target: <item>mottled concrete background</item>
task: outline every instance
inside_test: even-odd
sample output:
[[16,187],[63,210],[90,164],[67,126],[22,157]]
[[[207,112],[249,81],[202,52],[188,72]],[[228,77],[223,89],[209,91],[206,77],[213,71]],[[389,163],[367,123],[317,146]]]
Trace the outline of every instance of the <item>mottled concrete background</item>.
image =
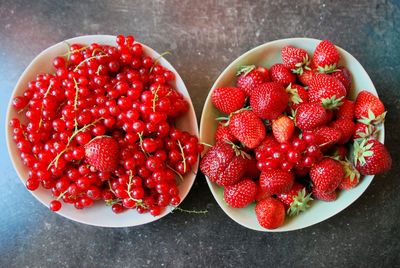
[[387,140],[394,162],[392,172],[377,177],[362,197],[340,214],[313,227],[290,233],[259,233],[245,229],[228,218],[215,202],[202,176],[198,176],[194,187],[181,207],[192,209],[208,209],[209,213],[203,216],[174,213],[157,222],[136,228],[106,229],[92,227],[72,222],[50,212],[30,195],[19,181],[6,152],[4,137],[0,142],[0,169],[3,175],[0,180],[0,267],[175,267],[312,266],[394,267],[400,265],[400,207],[399,164],[400,78],[400,52],[400,1],[302,1],[200,1],[44,1],[0,0],[0,65],[1,133],[4,133],[4,120],[8,99],[19,76],[36,54],[50,45],[71,37],[88,34],[134,34],[137,39],[159,51],[173,51],[168,59],[178,70],[189,88],[199,120],[203,103],[214,80],[231,61],[249,49],[265,42],[286,37],[301,37],[328,38],[354,55],[369,73],[389,111],[386,127]]

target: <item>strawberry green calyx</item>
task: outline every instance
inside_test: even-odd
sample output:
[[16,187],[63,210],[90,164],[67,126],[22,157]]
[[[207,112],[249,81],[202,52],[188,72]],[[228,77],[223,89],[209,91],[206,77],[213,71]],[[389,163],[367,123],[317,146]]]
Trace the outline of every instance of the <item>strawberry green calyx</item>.
[[325,65],[324,67],[320,66],[318,66],[318,69],[317,69],[319,73],[323,73],[327,74],[339,71],[336,64],[331,64],[333,65]]
[[300,96],[299,97],[298,90],[296,88],[292,88],[290,83],[286,89],[286,91],[290,96],[290,101],[295,104],[299,104],[303,101]]
[[354,164],[357,165],[358,163],[362,166],[366,164],[365,156],[366,157],[370,157],[373,155],[373,151],[371,149],[373,145],[373,143],[371,143],[367,144],[368,140],[366,139],[359,141],[354,141],[353,145],[354,149],[353,154],[354,160]]
[[304,69],[308,70],[312,70],[311,69],[309,66],[310,63],[309,58],[307,53],[305,57],[304,57],[302,62],[297,62],[299,63],[295,64],[296,68],[291,70],[292,72],[292,73],[301,75],[303,73]]
[[247,76],[250,72],[256,68],[256,66],[254,65],[243,65],[245,66],[240,66],[237,71],[236,74],[236,76],[240,76],[243,72],[244,76]]
[[330,98],[328,98],[322,99],[322,104],[325,109],[336,109],[343,104],[343,101],[344,97],[336,98],[336,95],[334,95]]
[[241,156],[243,158],[251,159],[251,156],[242,150],[241,151],[241,147],[235,144],[228,140],[225,140],[225,144],[226,143],[232,146],[232,148],[234,151],[236,156]]
[[376,137],[380,129],[372,125],[366,125],[366,129],[365,127],[364,131],[360,131],[356,132],[356,135],[360,138],[355,139],[355,141],[359,141],[360,142],[365,139],[367,139],[371,137]]
[[309,208],[310,206],[309,202],[314,199],[311,198],[311,193],[307,194],[306,189],[307,188],[304,188],[298,192],[297,196],[293,196],[293,201],[287,211],[287,214],[290,216],[295,216]]
[[369,125],[376,125],[380,124],[384,122],[385,118],[387,112],[386,111],[381,114],[378,116],[377,117],[371,109],[369,109],[368,112],[368,117],[363,117],[360,119],[358,121],[364,124]]
[[342,164],[344,172],[345,172],[345,178],[350,178],[350,182],[353,182],[355,179],[358,185],[358,183],[360,178],[360,174],[358,170],[355,168],[353,164],[346,159],[346,161],[340,161],[341,165]]

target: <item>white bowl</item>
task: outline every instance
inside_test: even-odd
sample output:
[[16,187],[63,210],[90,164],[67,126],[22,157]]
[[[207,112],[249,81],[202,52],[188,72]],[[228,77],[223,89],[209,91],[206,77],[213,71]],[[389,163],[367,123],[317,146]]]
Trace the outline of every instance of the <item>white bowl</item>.
[[[55,72],[51,62],[55,57],[66,53],[67,46],[65,42],[70,44],[75,43],[88,44],[95,43],[111,45],[116,45],[115,41],[116,37],[108,35],[90,35],[69,39],[54,45],[41,52],[29,65],[23,73],[15,86],[8,109],[6,121],[6,135],[8,150],[11,159],[15,169],[21,181],[24,185],[28,174],[28,169],[24,166],[12,137],[12,131],[7,123],[13,118],[16,117],[21,119],[23,116],[18,114],[12,107],[11,102],[14,97],[22,94],[28,84],[29,81],[34,80],[37,74],[42,72]],[[69,204],[64,204],[58,214],[75,221],[91,225],[107,227],[124,227],[140,225],[160,219],[171,212],[173,208],[169,207],[160,215],[154,218],[150,213],[140,214],[131,209],[121,214],[116,214],[112,212],[111,207],[105,206],[104,202],[95,202],[94,206],[79,211]],[[194,135],[198,135],[198,127],[195,112],[189,94],[183,81],[178,73],[166,59],[163,57],[159,59],[159,63],[170,70],[175,73],[175,81],[173,86],[182,94],[189,103],[189,112],[180,118],[176,123],[178,127]],[[187,173],[179,187],[181,201],[185,198],[194,183],[195,177],[195,173]],[[36,191],[30,192],[46,207],[53,198],[50,191],[39,187]],[[142,44],[145,54],[153,58],[157,58],[161,55],[151,48]],[[198,169],[198,163],[193,167],[193,171]]]
[[[254,204],[242,209],[235,209],[227,205],[223,198],[223,188],[212,182],[207,177],[207,182],[216,201],[228,216],[238,223],[248,228],[260,231],[273,232],[291,231],[304,228],[323,221],[338,213],[347,207],[357,199],[364,192],[371,182],[374,176],[364,176],[359,185],[353,189],[340,192],[336,201],[332,202],[312,201],[312,206],[308,210],[293,218],[287,217],[283,226],[273,230],[268,230],[260,226],[256,218],[254,210]],[[217,126],[216,118],[222,114],[213,106],[211,100],[211,92],[216,88],[226,86],[233,86],[235,83],[235,74],[238,66],[254,64],[269,67],[275,63],[281,62],[281,49],[285,46],[290,45],[307,50],[311,55],[320,40],[305,38],[289,38],[266,43],[251,50],[242,55],[235,60],[223,71],[214,84],[209,93],[203,109],[200,126],[200,141],[210,144],[214,144],[214,136]],[[377,95],[377,92],[369,76],[359,62],[350,54],[343,49],[338,47],[341,57],[341,64],[349,68],[353,76],[352,97],[356,96],[356,93],[362,89],[366,89]],[[379,136],[379,142],[384,142],[384,129],[383,126]]]

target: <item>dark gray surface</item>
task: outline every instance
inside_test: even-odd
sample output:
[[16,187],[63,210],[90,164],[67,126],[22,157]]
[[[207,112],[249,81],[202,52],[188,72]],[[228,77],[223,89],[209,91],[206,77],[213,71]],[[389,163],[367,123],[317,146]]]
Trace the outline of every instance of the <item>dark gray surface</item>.
[[195,185],[181,207],[191,209],[208,209],[209,213],[199,216],[180,213],[174,213],[156,222],[136,228],[108,229],[92,227],[73,222],[51,213],[30,195],[18,179],[6,152],[4,138],[1,139],[0,169],[2,173],[0,184],[0,267],[174,267],[305,266],[338,266],[391,267],[400,265],[400,220],[399,152],[400,90],[400,55],[398,47],[400,43],[400,1],[251,1],[251,4],[238,1],[31,1],[0,0],[0,59],[1,133],[4,133],[4,120],[8,99],[19,76],[35,55],[50,45],[71,37],[88,34],[133,34],[137,39],[161,52],[168,50],[174,53],[167,58],[177,69],[188,86],[199,120],[204,101],[212,84],[222,70],[233,60],[247,50],[265,42],[288,37],[309,37],[330,39],[359,59],[373,80],[389,112],[386,126],[387,134],[386,143],[392,154],[394,162],[391,172],[376,177],[364,195],[343,212],[324,222],[300,231],[285,233],[260,233],[243,228],[228,218],[215,202],[202,176],[198,176]]

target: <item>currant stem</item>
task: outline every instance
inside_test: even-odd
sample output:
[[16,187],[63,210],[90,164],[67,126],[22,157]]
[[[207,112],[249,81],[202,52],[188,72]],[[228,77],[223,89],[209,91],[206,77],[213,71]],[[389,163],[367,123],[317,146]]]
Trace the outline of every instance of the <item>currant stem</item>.
[[158,58],[157,57],[153,64],[149,71],[149,74],[151,74],[155,66],[159,61],[160,59],[164,57],[164,56],[169,54],[170,56],[171,54],[171,52],[167,51],[163,52]]
[[200,211],[194,210],[189,210],[183,209],[179,207],[175,207],[173,210],[173,211],[177,211],[186,213],[195,214],[204,214],[208,213],[208,210],[198,210]]
[[187,168],[185,156],[183,148],[179,140],[178,139],[177,143],[180,149],[182,158],[183,158],[184,172],[185,174],[187,169]]
[[87,62],[92,59],[106,57],[108,57],[108,54],[104,54],[102,55],[96,55],[88,58],[82,61],[74,68],[73,72],[76,72],[81,66]]
[[176,170],[169,165],[167,163],[166,166],[170,169],[175,173],[176,173],[181,180],[182,182],[184,180],[183,176],[181,175],[183,174],[181,174]]

